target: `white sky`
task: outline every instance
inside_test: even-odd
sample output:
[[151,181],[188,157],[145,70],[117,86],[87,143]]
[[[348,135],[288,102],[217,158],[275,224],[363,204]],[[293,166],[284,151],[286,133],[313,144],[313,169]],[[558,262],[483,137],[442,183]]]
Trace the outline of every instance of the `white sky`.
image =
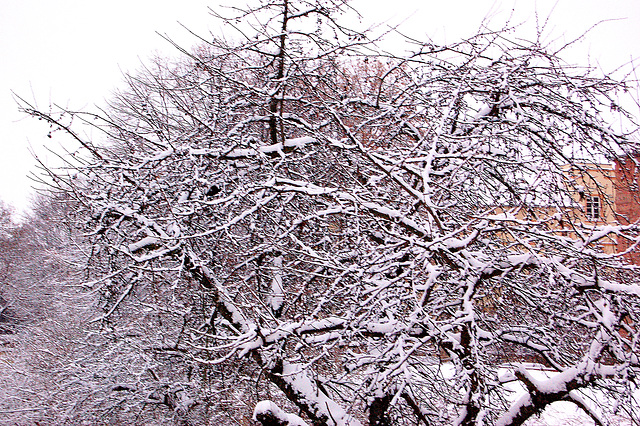
[[[26,176],[35,166],[29,147],[47,162],[48,155],[45,146],[60,150],[47,136],[48,128],[20,114],[11,95],[12,91],[46,109],[51,101],[77,109],[100,105],[121,82],[123,72],[138,69],[143,61],[157,53],[166,56],[176,55],[174,49],[155,32],[166,33],[187,48],[196,42],[177,22],[180,22],[198,34],[219,33],[220,29],[209,16],[207,7],[218,8],[219,0],[120,0],[100,1],[78,0],[0,0],[0,199],[14,205],[19,211],[27,206],[32,183]],[[601,24],[573,49],[568,59],[579,64],[600,64],[607,73],[633,58],[640,58],[640,0],[461,0],[355,0],[351,4],[370,22],[386,20],[396,23],[405,19],[406,32],[423,39],[425,34],[436,42],[451,42],[473,34],[485,16],[491,15],[493,26],[498,28],[515,9],[514,22],[527,22],[517,34],[525,38],[535,38],[535,9],[540,17],[546,18],[555,5],[548,28],[548,42],[555,38],[570,40],[580,35],[594,24],[605,19],[622,19]]]

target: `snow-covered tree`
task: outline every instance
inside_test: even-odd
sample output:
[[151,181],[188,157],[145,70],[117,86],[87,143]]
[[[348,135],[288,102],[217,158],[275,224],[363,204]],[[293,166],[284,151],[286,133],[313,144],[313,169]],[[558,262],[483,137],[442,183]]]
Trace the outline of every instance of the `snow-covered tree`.
[[[32,213],[25,215],[20,224],[7,219],[3,228],[8,231],[2,240],[1,260],[4,266],[1,279],[3,303],[0,322],[0,424],[24,425],[43,424],[173,424],[184,419],[186,408],[193,404],[190,395],[194,393],[182,379],[185,370],[168,355],[155,356],[148,340],[132,326],[115,328],[96,320],[102,312],[100,304],[109,290],[107,282],[104,289],[96,282],[88,292],[85,265],[91,250],[69,224],[76,221],[74,200],[62,194],[51,193],[33,200]],[[145,327],[145,323],[135,323],[138,328]]]
[[[266,424],[386,425],[391,424],[521,424],[556,401],[571,401],[600,422],[616,413],[637,418],[640,293],[636,270],[621,254],[603,253],[600,243],[611,238],[637,240],[637,224],[594,224],[581,219],[576,198],[594,161],[632,155],[639,146],[625,135],[612,129],[599,115],[605,108],[625,113],[615,100],[626,84],[565,64],[540,42],[509,41],[507,32],[486,32],[447,47],[413,41],[413,54],[401,57],[385,52],[365,34],[338,24],[351,11],[343,1],[266,0],[225,20],[236,36],[204,43],[175,62],[158,61],[129,80],[103,116],[67,111],[44,113],[24,104],[25,111],[66,131],[82,146],[62,171],[48,170],[52,184],[78,201],[77,222],[90,241],[91,284],[100,292],[103,313],[95,320],[118,339],[128,339],[152,359],[175,359],[184,371],[163,370],[184,392],[161,397],[174,410],[192,411],[213,395],[220,395],[216,410],[245,411]],[[104,132],[104,140],[87,140],[68,121],[89,123]],[[533,361],[551,370],[544,380],[525,367]],[[594,409],[590,398],[606,398],[615,405]],[[511,396],[519,383],[522,396]],[[140,376],[150,367],[139,364]]]

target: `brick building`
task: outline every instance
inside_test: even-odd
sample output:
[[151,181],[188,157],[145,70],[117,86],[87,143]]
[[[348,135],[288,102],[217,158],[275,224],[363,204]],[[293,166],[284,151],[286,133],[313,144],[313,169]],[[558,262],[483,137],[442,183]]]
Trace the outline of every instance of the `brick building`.
[[[578,167],[568,168],[566,172],[571,181],[580,189],[575,196],[575,201],[583,207],[575,213],[579,222],[586,226],[603,226],[609,224],[629,225],[640,221],[640,200],[639,171],[640,153],[634,157],[627,157],[623,159],[618,159],[612,164],[582,164]],[[634,246],[634,241],[622,236],[612,237],[600,243],[604,252],[611,253],[629,252],[624,256],[633,263],[640,265],[640,249]]]
[[[636,154],[634,158],[628,157],[622,160],[617,160],[615,164],[614,197],[614,209],[617,221],[622,225],[626,225],[640,221],[640,192],[638,171],[639,173],[638,163],[640,160],[640,154]],[[617,243],[617,252],[629,251],[629,253],[625,256],[635,264],[640,264],[640,249],[637,247],[633,247],[633,242],[624,238],[618,238]]]
[[[640,167],[640,154],[632,158],[619,159],[612,163],[585,163],[568,166],[565,170],[566,180],[573,194],[573,202],[582,207],[564,212],[571,216],[572,223],[582,224],[583,232],[609,225],[627,225],[640,222]],[[620,235],[612,235],[599,241],[599,245],[605,253],[616,253],[627,252],[624,257],[635,264],[640,265],[640,247],[634,246],[635,241]],[[575,233],[570,231],[567,235],[576,238]]]

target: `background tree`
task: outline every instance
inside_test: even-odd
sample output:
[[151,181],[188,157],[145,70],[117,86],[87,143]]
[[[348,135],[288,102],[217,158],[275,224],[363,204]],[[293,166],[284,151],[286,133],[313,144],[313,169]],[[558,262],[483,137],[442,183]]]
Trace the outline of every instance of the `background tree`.
[[1,375],[0,394],[0,420],[4,424],[33,424],[34,419],[61,417],[52,415],[53,409],[63,408],[74,398],[57,399],[63,395],[69,397],[72,392],[61,391],[59,379],[68,384],[69,366],[76,360],[72,342],[79,334],[78,318],[82,316],[77,305],[70,303],[69,294],[65,289],[65,284],[74,284],[70,264],[79,259],[73,256],[69,246],[69,230],[60,214],[60,206],[43,197],[34,204],[34,215],[22,217],[20,221],[15,223],[8,210],[4,210],[8,215],[3,227],[1,260],[3,265],[2,294],[5,304],[3,313],[9,313],[3,320],[0,366]]
[[[234,43],[214,38],[175,63],[160,61],[129,80],[103,117],[69,111],[47,114],[24,104],[25,111],[69,132],[85,150],[66,166],[74,173],[46,170],[55,186],[77,202],[76,223],[88,239],[88,269],[95,278],[85,286],[100,295],[102,313],[97,319],[110,339],[129,342],[147,362],[130,364],[132,375],[168,384],[159,400],[173,410],[208,416],[254,409],[261,421],[325,424],[521,424],[556,401],[571,401],[599,420],[620,412],[633,418],[637,403],[639,287],[624,277],[638,273],[619,256],[602,253],[597,243],[611,235],[636,241],[637,224],[594,226],[579,221],[574,196],[581,182],[566,173],[568,165],[587,175],[586,162],[634,153],[638,143],[612,130],[599,114],[604,107],[621,111],[615,97],[626,85],[580,68],[567,68],[554,53],[540,44],[508,41],[506,31],[486,32],[448,47],[416,42],[406,58],[385,53],[363,33],[339,25],[338,17],[350,11],[343,1],[263,1],[224,21],[241,39]],[[65,120],[82,119],[104,131],[105,141],[84,140]],[[534,377],[523,364],[534,360],[558,373],[546,381]],[[585,399],[604,392],[620,404],[595,410]],[[521,383],[526,395],[514,402],[509,396],[512,383]],[[121,404],[136,406],[135,392],[126,391]],[[302,416],[286,415],[266,399]],[[161,375],[148,365],[163,365]]]

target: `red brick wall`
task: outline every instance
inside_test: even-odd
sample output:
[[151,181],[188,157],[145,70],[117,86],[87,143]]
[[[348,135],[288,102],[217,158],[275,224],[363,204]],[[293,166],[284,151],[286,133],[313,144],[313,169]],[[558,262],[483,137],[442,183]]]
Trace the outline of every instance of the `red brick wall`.
[[[618,221],[622,224],[629,224],[640,220],[640,179],[638,175],[640,162],[640,155],[636,155],[635,158],[628,157],[616,161],[615,174],[615,187],[616,191],[615,200],[615,211]],[[635,264],[640,264],[640,249],[637,248],[626,257]],[[627,250],[631,244],[628,240],[618,237],[618,244],[617,248],[618,252]]]

